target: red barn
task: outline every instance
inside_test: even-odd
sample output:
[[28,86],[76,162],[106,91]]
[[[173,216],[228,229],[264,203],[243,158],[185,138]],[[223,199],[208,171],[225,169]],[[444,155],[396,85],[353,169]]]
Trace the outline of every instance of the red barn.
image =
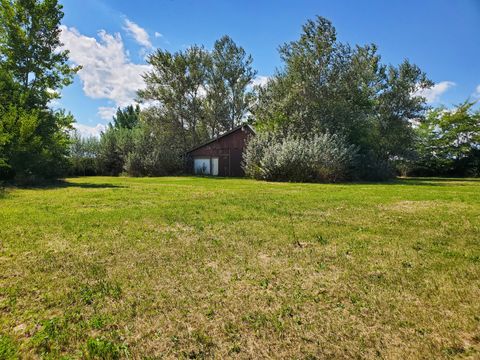
[[237,177],[244,176],[244,172],[242,168],[242,157],[248,138],[255,135],[254,129],[249,125],[245,124],[237,127],[213,139],[190,150],[187,154],[189,172],[196,174],[231,177]]

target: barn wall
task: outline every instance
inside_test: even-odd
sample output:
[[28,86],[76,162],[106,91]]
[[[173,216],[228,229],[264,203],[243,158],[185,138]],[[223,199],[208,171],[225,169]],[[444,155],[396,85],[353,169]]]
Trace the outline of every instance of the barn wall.
[[241,165],[243,152],[248,138],[253,132],[247,127],[243,127],[229,134],[190,152],[189,154],[190,158],[202,156],[209,157],[219,157],[219,176],[230,176],[237,177],[244,176],[244,172]]

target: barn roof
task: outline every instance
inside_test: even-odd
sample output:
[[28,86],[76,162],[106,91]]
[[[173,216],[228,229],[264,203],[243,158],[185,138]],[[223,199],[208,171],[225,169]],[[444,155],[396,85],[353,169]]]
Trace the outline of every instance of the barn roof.
[[191,152],[210,144],[216,141],[233,133],[244,128],[247,128],[255,134],[255,131],[253,127],[249,124],[242,124],[222,134],[203,143],[187,151],[187,154],[191,153]]

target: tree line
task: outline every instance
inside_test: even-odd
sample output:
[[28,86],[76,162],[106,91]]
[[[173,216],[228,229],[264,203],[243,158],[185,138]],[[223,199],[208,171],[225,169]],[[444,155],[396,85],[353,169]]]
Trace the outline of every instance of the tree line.
[[157,176],[182,173],[185,169],[184,153],[190,148],[245,122],[255,125],[258,135],[249,142],[243,159],[247,175],[258,179],[300,181],[375,180],[390,178],[398,174],[464,176],[478,176],[480,172],[480,115],[473,102],[467,101],[453,109],[430,109],[421,93],[433,84],[419,67],[405,60],[397,66],[383,64],[376,45],[352,45],[338,41],[335,26],[328,20],[319,16],[304,25],[299,39],[282,45],[279,49],[282,65],[264,86],[252,86],[256,73],[251,56],[227,35],[216,41],[211,51],[198,44],[174,53],[159,49],[147,57],[151,70],[144,75],[145,87],[137,93],[138,104],[119,109],[100,138],[82,138],[73,131],[73,117],[65,111],[53,111],[49,105],[63,87],[69,85],[79,68],[68,64],[68,51],[59,51],[59,26],[64,13],[56,0],[0,0],[0,179],[29,179],[52,178],[67,175],[108,175]]

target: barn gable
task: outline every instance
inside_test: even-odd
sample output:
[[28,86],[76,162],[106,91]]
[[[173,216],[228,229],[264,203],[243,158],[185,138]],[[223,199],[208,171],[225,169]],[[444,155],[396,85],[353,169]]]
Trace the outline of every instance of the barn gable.
[[190,150],[187,154],[189,172],[196,174],[201,174],[217,176],[236,177],[244,176],[244,172],[242,168],[242,160],[243,154],[248,138],[256,133],[250,125],[241,125],[213,139]]

